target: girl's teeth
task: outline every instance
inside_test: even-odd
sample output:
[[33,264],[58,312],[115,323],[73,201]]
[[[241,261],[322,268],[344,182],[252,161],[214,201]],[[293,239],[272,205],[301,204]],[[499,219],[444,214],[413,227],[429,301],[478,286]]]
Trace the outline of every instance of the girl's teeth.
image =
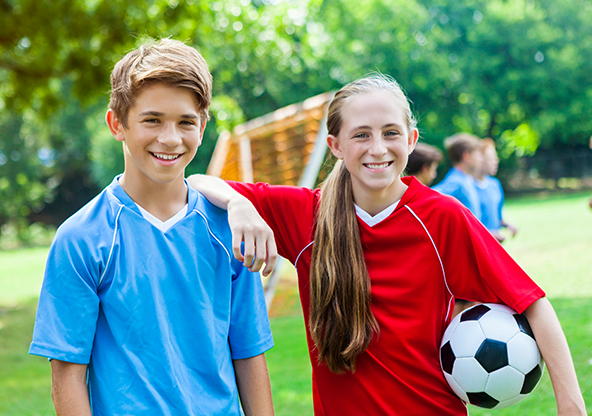
[[383,168],[388,166],[390,164],[387,162],[380,164],[367,164],[368,167],[372,169],[378,169]]

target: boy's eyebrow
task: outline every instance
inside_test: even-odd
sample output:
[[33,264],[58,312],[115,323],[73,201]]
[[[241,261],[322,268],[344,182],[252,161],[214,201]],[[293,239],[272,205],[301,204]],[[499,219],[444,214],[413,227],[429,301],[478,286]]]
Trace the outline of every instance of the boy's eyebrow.
[[[164,113],[156,111],[152,111],[148,110],[150,111],[145,111],[139,114],[140,117],[146,116],[150,116],[161,117],[165,115]],[[181,115],[181,118],[192,119],[198,119],[199,117],[198,115],[194,113],[189,113],[191,114],[185,114]]]

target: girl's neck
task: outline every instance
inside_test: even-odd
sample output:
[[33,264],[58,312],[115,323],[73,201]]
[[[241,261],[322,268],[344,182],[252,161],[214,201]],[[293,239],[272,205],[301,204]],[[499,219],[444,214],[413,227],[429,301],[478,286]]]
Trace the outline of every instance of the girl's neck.
[[384,210],[402,198],[408,187],[403,182],[399,182],[388,188],[380,190],[371,190],[354,186],[353,189],[354,201],[356,205],[373,217]]

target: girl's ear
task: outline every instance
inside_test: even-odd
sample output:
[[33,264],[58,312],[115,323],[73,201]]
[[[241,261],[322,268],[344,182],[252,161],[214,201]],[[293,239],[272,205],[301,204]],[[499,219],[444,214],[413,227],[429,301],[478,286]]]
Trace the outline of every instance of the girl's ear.
[[416,145],[418,141],[419,135],[418,130],[417,128],[413,128],[409,133],[408,140],[408,154],[411,154],[415,148]]
[[106,116],[106,123],[109,128],[111,133],[116,140],[120,141],[124,141],[125,138],[123,132],[123,126],[119,119],[115,113],[112,109],[108,109]]
[[332,135],[328,135],[327,138],[327,143],[332,152],[335,157],[341,160],[345,159],[344,158],[343,152],[340,145],[339,140],[338,138]]

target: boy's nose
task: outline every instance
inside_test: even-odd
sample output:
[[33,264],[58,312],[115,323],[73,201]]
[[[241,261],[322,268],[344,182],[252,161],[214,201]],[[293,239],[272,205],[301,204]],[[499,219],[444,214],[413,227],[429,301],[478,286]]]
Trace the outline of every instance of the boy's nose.
[[175,125],[167,125],[158,137],[158,142],[169,147],[174,147],[180,145],[182,142],[181,135]]

